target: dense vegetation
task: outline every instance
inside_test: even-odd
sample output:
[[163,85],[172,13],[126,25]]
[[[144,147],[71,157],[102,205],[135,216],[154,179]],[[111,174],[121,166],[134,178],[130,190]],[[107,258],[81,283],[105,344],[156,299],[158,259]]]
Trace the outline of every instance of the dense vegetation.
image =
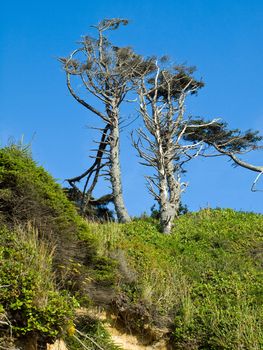
[[143,311],[141,315],[136,315],[139,330],[145,322],[150,322],[159,327],[168,327],[171,331],[171,337],[179,349],[259,349],[263,346],[262,319],[262,222],[262,216],[251,213],[238,213],[231,210],[207,210],[179,217],[172,236],[164,236],[159,233],[155,223],[148,220],[137,220],[120,228],[117,224],[101,225],[90,225],[97,236],[104,254],[116,251],[120,258],[124,253],[129,263],[130,283],[122,287],[126,292],[125,296],[128,300],[127,308],[143,305]]
[[[67,336],[67,330],[72,328],[76,319],[74,310],[82,304],[88,305],[91,301],[86,295],[86,289],[89,279],[88,275],[101,263],[92,239],[84,241],[79,238],[87,228],[87,224],[79,216],[73,204],[69,201],[60,187],[48,173],[34,162],[27,147],[13,145],[0,150],[0,225],[1,235],[0,262],[1,268],[0,279],[1,283],[0,294],[0,313],[1,327],[0,346],[8,349],[16,339],[21,339],[25,349],[29,348],[27,341],[35,343],[40,347],[47,342],[51,342],[57,338]],[[102,344],[107,343],[102,335]],[[88,268],[85,263],[89,264]]]
[[[108,350],[118,349],[112,343],[101,321],[95,320],[91,312],[98,305],[117,317],[117,323],[135,333],[142,335],[149,343],[162,337],[166,338],[172,349],[263,349],[262,271],[263,259],[263,218],[260,214],[236,212],[230,209],[206,209],[196,213],[187,213],[178,219],[171,235],[164,235],[159,232],[158,222],[152,218],[142,217],[125,224],[87,222],[79,216],[74,206],[66,197],[64,192],[46,172],[33,161],[27,149],[15,146],[0,149],[0,269],[0,328],[1,346],[10,349],[12,341],[16,342],[34,338],[39,347],[60,337],[65,338],[70,350],[83,349],[79,340],[91,349],[98,349],[97,345]],[[87,310],[79,316],[79,310]]]

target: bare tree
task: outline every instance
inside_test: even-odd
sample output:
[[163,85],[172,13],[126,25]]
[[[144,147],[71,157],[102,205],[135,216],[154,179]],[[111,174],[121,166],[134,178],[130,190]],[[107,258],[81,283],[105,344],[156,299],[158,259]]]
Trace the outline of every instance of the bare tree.
[[[130,220],[123,198],[120,164],[120,105],[125,100],[126,96],[133,88],[134,81],[141,75],[151,69],[153,60],[149,59],[144,60],[141,56],[135,54],[131,48],[114,46],[105,36],[105,31],[117,29],[121,25],[125,25],[129,22],[124,19],[115,18],[117,19],[105,19],[96,26],[92,26],[98,31],[98,37],[94,38],[86,35],[81,42],[80,47],[75,50],[66,58],[60,58],[67,76],[67,86],[71,94],[79,103],[99,117],[104,123],[104,127],[100,129],[102,134],[96,154],[94,163],[89,169],[79,176],[68,180],[72,186],[86,176],[86,182],[83,193],[83,201],[90,198],[101,171],[103,168],[103,176],[107,176],[110,180],[112,189],[112,197],[119,222],[126,222]],[[86,98],[82,97],[81,91],[84,87]],[[96,100],[92,105],[87,99],[94,100],[94,96]],[[93,175],[93,180],[90,186],[88,185]],[[97,107],[99,101],[102,108]],[[81,84],[77,87],[76,83]]]
[[263,165],[254,165],[241,159],[240,155],[248,153],[248,152],[262,149],[263,147],[260,143],[263,139],[263,136],[260,136],[258,131],[249,130],[245,132],[242,132],[238,129],[229,129],[227,122],[218,122],[211,124],[209,124],[202,119],[194,121],[191,126],[188,127],[184,135],[185,140],[195,142],[199,142],[202,140],[208,147],[203,149],[201,155],[205,157],[228,156],[233,161],[235,166],[240,166],[249,170],[259,173],[252,185],[252,191],[256,191],[256,184],[258,180],[263,172]]
[[[187,95],[196,93],[203,85],[203,83],[194,79],[192,75],[194,71],[192,67],[178,66],[172,67],[168,69],[161,68],[157,62],[155,71],[142,77],[138,85],[138,93],[140,101],[140,113],[144,122],[144,128],[137,130],[137,139],[133,136],[133,144],[142,160],[141,164],[148,166],[154,169],[154,174],[146,177],[149,191],[159,204],[160,210],[160,220],[162,233],[170,234],[174,219],[178,211],[182,193],[187,185],[181,181],[181,174],[184,172],[183,165],[198,155],[201,151],[203,144],[202,140],[189,143],[184,142],[184,134],[191,125],[191,118],[185,118],[184,114],[185,110],[185,99]],[[213,123],[213,120],[207,124]]]

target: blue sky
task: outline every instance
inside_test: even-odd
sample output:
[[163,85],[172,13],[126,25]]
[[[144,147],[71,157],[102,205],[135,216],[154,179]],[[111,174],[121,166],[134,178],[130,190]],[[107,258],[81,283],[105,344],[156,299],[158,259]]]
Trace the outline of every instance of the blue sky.
[[[250,128],[263,131],[263,2],[254,0],[192,0],[140,1],[136,0],[68,1],[15,1],[1,3],[0,27],[0,141],[3,146],[11,136],[19,140],[23,134],[27,143],[33,138],[32,147],[34,158],[49,171],[60,183],[66,178],[78,175],[90,165],[89,150],[94,147],[92,141],[97,135],[86,126],[99,124],[97,118],[74,101],[66,89],[64,73],[56,59],[60,56],[66,56],[77,46],[76,42],[84,35],[93,33],[90,26],[105,18],[122,17],[130,20],[130,25],[111,33],[111,40],[118,45],[132,46],[136,52],[145,55],[169,55],[175,62],[198,66],[197,77],[202,77],[206,84],[197,97],[191,98],[186,105],[188,114],[210,118],[221,117],[232,126],[246,130]],[[262,200],[263,192],[251,193],[250,188],[256,174],[241,168],[233,168],[226,158],[195,160],[189,164],[185,178],[189,185],[183,201],[192,211],[204,207],[227,207],[249,211],[263,212]],[[125,200],[131,214],[136,215],[149,210],[153,202],[145,187],[143,175],[147,170],[140,166],[130,143],[129,130],[124,130],[121,136],[122,168]],[[244,157],[250,161],[259,164],[263,164],[262,151]],[[98,195],[108,192],[107,184],[101,183],[97,191]],[[137,112],[130,113],[130,108],[124,111],[124,116],[132,118]],[[263,190],[263,180],[258,184]],[[141,123],[136,120],[134,127]]]

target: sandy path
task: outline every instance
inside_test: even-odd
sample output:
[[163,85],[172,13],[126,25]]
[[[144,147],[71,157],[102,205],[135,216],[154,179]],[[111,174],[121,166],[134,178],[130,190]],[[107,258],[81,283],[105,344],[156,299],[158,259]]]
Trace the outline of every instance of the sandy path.
[[[88,310],[83,308],[78,310],[77,313],[79,315],[87,314],[99,320],[103,321],[105,329],[109,332],[113,342],[124,350],[169,350],[164,340],[155,343],[150,345],[143,345],[141,341],[135,336],[119,329],[114,326],[114,322],[115,318],[113,315],[109,316],[104,311],[96,310]],[[110,318],[112,322],[109,322],[109,318]]]
[[111,336],[112,340],[115,344],[120,346],[123,350],[152,350],[150,349],[159,350],[167,350],[167,348],[164,341],[161,341],[157,343],[150,345],[144,345],[140,344],[137,338],[138,337],[133,336],[133,335],[121,332],[108,323],[105,323],[104,326]]

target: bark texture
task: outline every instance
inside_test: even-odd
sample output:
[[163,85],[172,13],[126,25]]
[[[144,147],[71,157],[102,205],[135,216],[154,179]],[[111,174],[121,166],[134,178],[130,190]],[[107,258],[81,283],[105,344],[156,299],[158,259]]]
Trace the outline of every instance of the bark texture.
[[119,130],[119,124],[118,115],[116,111],[114,119],[113,117],[114,122],[111,128],[109,141],[110,145],[110,167],[109,172],[112,188],[113,199],[116,211],[116,214],[118,218],[118,221],[122,223],[129,222],[130,218],[124,203],[122,185],[121,177],[120,158],[120,153]]

